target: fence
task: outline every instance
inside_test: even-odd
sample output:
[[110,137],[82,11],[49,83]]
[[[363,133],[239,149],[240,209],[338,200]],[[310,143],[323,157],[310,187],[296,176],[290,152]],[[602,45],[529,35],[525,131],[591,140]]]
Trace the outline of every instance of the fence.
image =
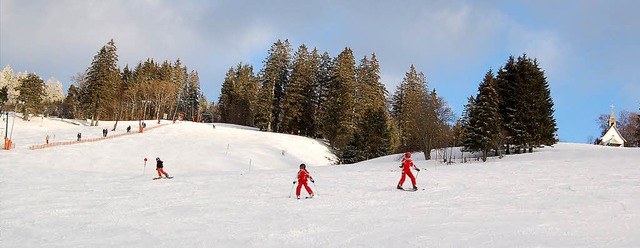
[[[123,133],[111,135],[105,137],[91,138],[79,140],[71,141],[50,142],[47,144],[33,145],[29,147],[30,150],[34,150],[47,148],[64,145],[69,145],[82,143],[93,142],[109,139],[127,135],[130,135],[142,133],[141,131],[132,131],[134,132]],[[147,131],[156,128],[171,124],[172,123],[165,123],[156,126],[144,128],[144,131]]]

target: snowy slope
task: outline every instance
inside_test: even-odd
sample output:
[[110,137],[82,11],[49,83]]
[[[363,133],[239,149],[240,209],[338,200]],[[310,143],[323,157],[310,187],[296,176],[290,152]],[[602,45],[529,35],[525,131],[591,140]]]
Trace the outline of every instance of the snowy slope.
[[[640,247],[640,149],[621,149],[574,144],[561,144],[529,154],[515,155],[482,163],[444,165],[422,160],[418,153],[414,156],[419,167],[424,168],[418,175],[419,192],[405,192],[394,189],[399,177],[398,154],[351,165],[330,166],[333,158],[325,146],[314,140],[291,135],[267,133],[233,125],[217,124],[215,130],[210,124],[184,123],[167,125],[143,133],[94,142],[29,151],[28,145],[44,143],[44,135],[55,133],[57,140],[73,140],[78,131],[83,131],[83,137],[100,136],[100,130],[113,124],[96,127],[79,126],[53,120],[25,123],[16,121],[13,135],[18,147],[10,151],[0,151],[0,247],[366,247]],[[311,185],[318,197],[301,200],[289,198],[299,163],[306,163],[316,183]],[[155,164],[151,163],[157,155],[165,161],[165,169],[174,179],[153,181]],[[118,133],[124,128],[131,123],[120,123]],[[150,160],[145,168],[143,160],[146,156]]]

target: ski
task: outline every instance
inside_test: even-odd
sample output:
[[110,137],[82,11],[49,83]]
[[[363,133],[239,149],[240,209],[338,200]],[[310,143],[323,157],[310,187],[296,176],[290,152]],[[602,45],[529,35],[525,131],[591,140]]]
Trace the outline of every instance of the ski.
[[171,179],[174,177],[154,177],[153,180],[164,179]]
[[[399,189],[397,190],[412,192],[417,191],[420,189],[414,189],[416,190],[412,189],[407,189],[401,188],[403,189]],[[425,190],[424,188],[420,190]]]
[[314,197],[308,196],[304,197],[296,198],[293,198],[298,200],[305,199],[311,199]]

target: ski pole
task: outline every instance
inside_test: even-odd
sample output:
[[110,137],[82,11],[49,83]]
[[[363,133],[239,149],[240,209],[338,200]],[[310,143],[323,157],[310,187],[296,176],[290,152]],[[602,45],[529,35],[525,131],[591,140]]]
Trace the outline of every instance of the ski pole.
[[289,198],[291,198],[292,191],[296,182],[297,181],[293,181],[293,183],[290,191]]
[[313,183],[315,190],[316,188],[315,195],[320,195],[318,193],[318,189],[314,181],[311,182]]
[[144,161],[143,174],[144,175],[146,167],[147,158],[144,158]]

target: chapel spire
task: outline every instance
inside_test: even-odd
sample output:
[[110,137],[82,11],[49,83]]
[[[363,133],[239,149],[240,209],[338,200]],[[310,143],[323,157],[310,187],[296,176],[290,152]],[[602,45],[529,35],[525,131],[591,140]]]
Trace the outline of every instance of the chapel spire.
[[611,108],[611,113],[609,118],[608,125],[609,127],[614,126],[618,125],[617,124],[617,121],[615,117],[614,110],[614,106],[612,103]]

